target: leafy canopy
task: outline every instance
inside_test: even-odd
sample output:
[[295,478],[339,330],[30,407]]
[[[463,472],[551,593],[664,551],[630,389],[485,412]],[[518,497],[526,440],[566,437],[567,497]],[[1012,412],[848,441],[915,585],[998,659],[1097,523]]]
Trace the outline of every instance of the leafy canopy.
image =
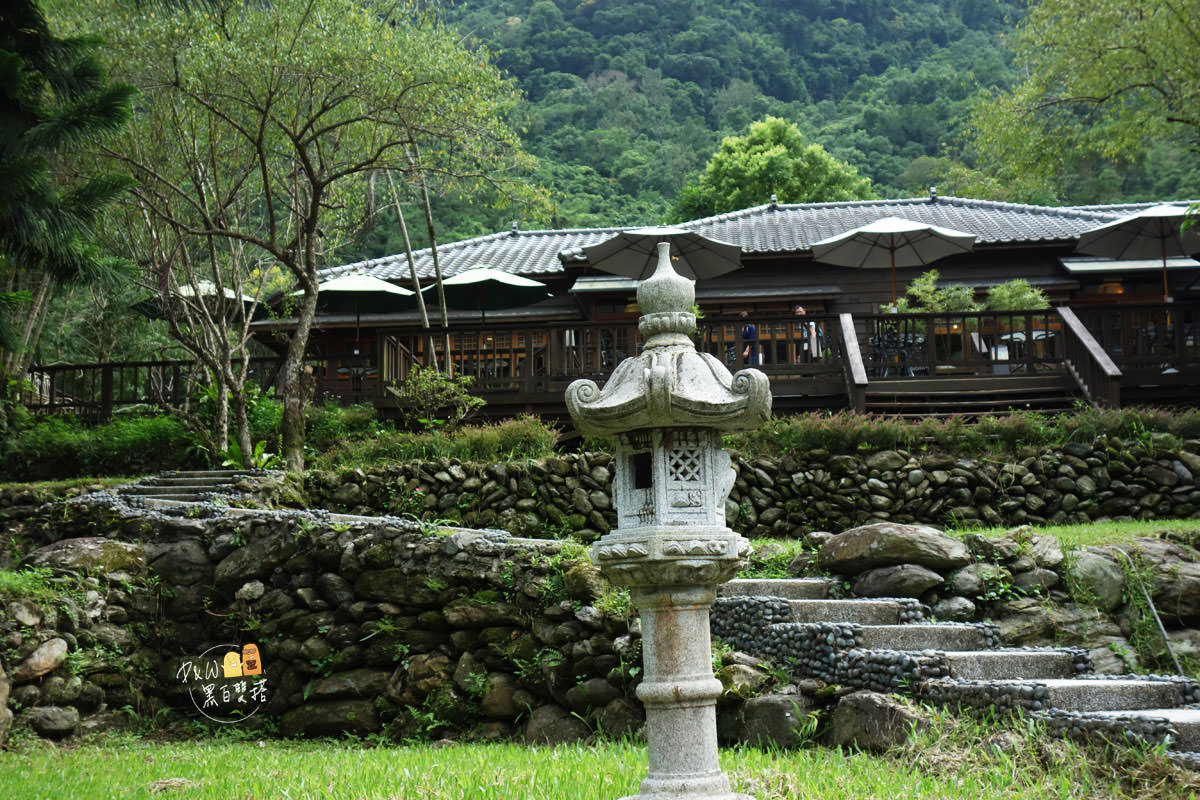
[[676,205],[676,217],[680,219],[711,215],[762,204],[774,194],[779,202],[790,203],[869,199],[875,197],[868,178],[859,175],[853,167],[834,158],[820,145],[807,142],[797,126],[779,117],[768,116],[763,120],[751,124],[748,135],[725,137],[698,180],[685,186]]
[[993,92],[982,97],[974,108],[972,123],[976,145],[985,163],[1031,181],[1042,180],[1061,187],[1088,158],[1130,163],[1142,161],[1151,142],[1181,142],[1194,152],[1200,150],[1200,64],[1195,55],[1200,36],[1200,15],[1195,0],[1044,0],[1032,6],[1017,30],[1016,58],[1025,65],[1027,77],[1010,91]]

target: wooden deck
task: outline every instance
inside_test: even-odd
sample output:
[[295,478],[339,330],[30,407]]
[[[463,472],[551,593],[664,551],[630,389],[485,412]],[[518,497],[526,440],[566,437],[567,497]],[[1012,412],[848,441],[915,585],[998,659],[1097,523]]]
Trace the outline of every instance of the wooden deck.
[[[1053,308],[1043,311],[884,315],[813,315],[703,320],[696,336],[698,347],[735,371],[751,365],[770,376],[777,415],[816,409],[846,409],[908,415],[1003,413],[1011,409],[1056,410],[1081,402],[1115,407],[1123,404],[1200,405],[1200,304]],[[487,400],[482,415],[495,418],[530,412],[560,421],[567,419],[562,393],[574,379],[589,378],[603,383],[622,359],[639,352],[642,343],[634,321],[456,326],[450,329],[381,331],[360,356],[310,358],[318,401],[374,403],[386,417],[397,405],[390,388],[432,353],[442,366],[448,351],[455,372],[473,377],[472,391]],[[143,362],[139,363],[42,366],[32,369],[21,398],[33,412],[72,412],[103,420],[119,408],[139,404],[179,406],[204,376],[189,362]],[[254,364],[255,378],[271,386],[276,364],[259,359]]]

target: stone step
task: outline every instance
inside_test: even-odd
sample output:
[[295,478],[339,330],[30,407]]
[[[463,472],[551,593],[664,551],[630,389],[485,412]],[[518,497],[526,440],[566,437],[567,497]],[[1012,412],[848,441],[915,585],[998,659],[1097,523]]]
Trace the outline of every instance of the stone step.
[[999,650],[951,651],[945,652],[950,677],[962,680],[992,680],[1022,678],[1031,679],[1054,678],[1070,678],[1076,675],[1073,655],[1068,651],[1048,650],[997,649]]
[[189,502],[200,502],[209,499],[208,494],[204,492],[172,491],[162,491],[151,493],[137,495],[144,500],[167,500]]
[[867,625],[892,625],[901,624],[901,604],[893,600],[829,599],[793,599],[788,601],[791,612],[791,621],[804,623],[821,622],[846,622]]
[[818,599],[828,597],[833,588],[840,584],[837,580],[830,578],[792,578],[790,579],[734,579],[718,586],[718,595],[723,597],[747,595],[752,596],[768,596],[789,599]]
[[1182,701],[1180,689],[1175,683],[1130,677],[1114,678],[1082,677],[1021,680],[993,680],[974,682],[967,681],[964,685],[999,692],[1012,692],[1026,686],[1045,687],[1046,693],[1043,702],[1046,708],[1070,711],[1124,711],[1178,707]]
[[1171,708],[1153,708],[1118,711],[1099,711],[1089,712],[1081,716],[1090,717],[1126,719],[1165,719],[1176,732],[1172,744],[1172,749],[1184,751],[1200,751],[1200,709],[1192,707],[1175,707]]
[[176,478],[152,478],[138,485],[145,486],[198,486],[231,487],[234,479],[226,478],[182,477]]
[[242,469],[222,469],[218,470],[182,470],[162,473],[153,477],[160,478],[185,477],[216,478],[229,479],[239,477],[247,476],[252,473]]
[[218,491],[232,491],[232,486],[227,483],[214,483],[208,484],[180,483],[178,484],[154,484],[134,485],[122,488],[122,493],[130,495],[152,495],[156,496],[165,494],[188,493],[202,493]]
[[975,626],[931,623],[915,623],[900,625],[862,625],[857,638],[858,647],[869,649],[961,651],[984,649],[988,644],[982,631]]

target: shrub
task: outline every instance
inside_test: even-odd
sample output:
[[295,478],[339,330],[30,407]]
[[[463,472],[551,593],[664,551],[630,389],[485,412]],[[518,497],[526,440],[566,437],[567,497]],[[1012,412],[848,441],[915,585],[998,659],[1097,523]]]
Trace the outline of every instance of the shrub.
[[369,467],[381,463],[416,460],[430,460],[443,457],[474,461],[505,461],[538,458],[552,453],[557,440],[557,431],[550,425],[533,416],[524,416],[489,425],[462,427],[456,431],[413,433],[382,428],[371,435],[342,440],[315,458],[311,466],[320,469],[333,469],[339,467]]
[[99,474],[135,474],[197,465],[203,461],[197,443],[179,419],[171,416],[140,416],[121,418],[99,426],[88,426],[71,417],[54,417],[42,419],[9,438],[5,444],[3,465],[0,474],[9,479],[39,480]]
[[1061,414],[1017,411],[1007,415],[985,417],[972,421],[960,416],[914,420],[865,414],[809,412],[786,418],[773,418],[758,429],[729,438],[730,445],[748,455],[767,456],[807,452],[818,448],[836,454],[852,454],[864,450],[938,448],[949,452],[978,453],[993,451],[1015,451],[1022,447],[1042,447],[1073,441],[1089,443],[1102,436],[1140,443],[1151,449],[1169,449],[1178,445],[1178,440],[1200,438],[1200,409],[1169,410],[1148,408],[1100,409],[1089,407]]
[[390,428],[391,424],[378,421],[376,409],[367,403],[342,407],[331,400],[322,405],[309,405],[306,416],[306,443],[316,452],[323,452],[349,439],[380,433]]
[[463,423],[471,414],[485,403],[483,399],[470,395],[469,388],[474,379],[467,375],[449,376],[431,366],[415,365],[408,370],[404,380],[393,385],[393,389],[399,400],[399,410],[402,424],[405,428],[432,430],[438,428],[453,430]]

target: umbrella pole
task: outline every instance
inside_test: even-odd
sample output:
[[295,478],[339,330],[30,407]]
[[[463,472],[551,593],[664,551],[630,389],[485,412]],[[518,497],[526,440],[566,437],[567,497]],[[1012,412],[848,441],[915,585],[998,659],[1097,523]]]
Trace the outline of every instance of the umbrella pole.
[[891,271],[891,284],[892,306],[893,310],[897,310],[896,274],[895,269],[895,251],[894,236],[892,236],[890,241]]
[[1160,238],[1160,242],[1163,270],[1163,299],[1164,303],[1169,302],[1170,295],[1169,290],[1166,250],[1166,238]]

